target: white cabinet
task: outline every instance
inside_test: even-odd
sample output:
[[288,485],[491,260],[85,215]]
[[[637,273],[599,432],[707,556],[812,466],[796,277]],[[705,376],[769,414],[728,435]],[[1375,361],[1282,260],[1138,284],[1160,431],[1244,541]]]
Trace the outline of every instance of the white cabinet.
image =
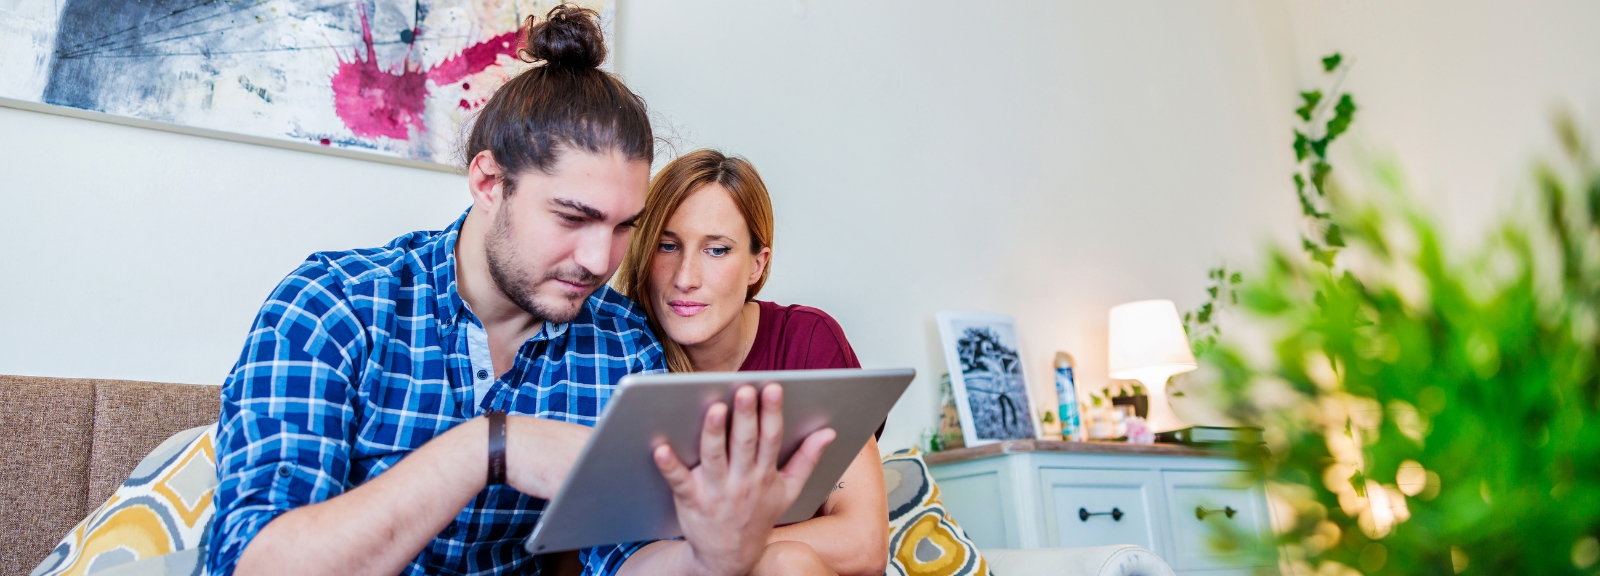
[[1210,546],[1216,527],[1207,524],[1227,524],[1232,529],[1264,534],[1268,528],[1266,502],[1260,486],[1245,483],[1242,464],[1220,454],[1177,445],[1138,446],[1119,443],[1082,443],[1035,441],[1010,441],[992,445],[928,454],[926,458],[948,511],[981,548],[1071,547],[1128,544],[1142,545],[1164,558],[1181,575],[1253,574],[1259,556],[1246,551],[1224,552]]
[[1084,469],[1049,467],[1038,470],[1043,507],[1041,511],[1046,522],[1044,545],[1050,547],[1066,547],[1135,544],[1154,550],[1160,547],[1159,522],[1151,516],[1152,511],[1158,510],[1156,500],[1160,482],[1156,472],[1145,470]]

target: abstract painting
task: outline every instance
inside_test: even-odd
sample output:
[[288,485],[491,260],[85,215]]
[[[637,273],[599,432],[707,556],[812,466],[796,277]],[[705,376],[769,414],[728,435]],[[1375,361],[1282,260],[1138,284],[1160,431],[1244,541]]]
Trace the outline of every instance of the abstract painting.
[[1033,416],[1014,319],[1006,315],[969,312],[939,312],[937,319],[966,446],[977,446],[1003,440],[1036,438]]
[[[542,15],[557,2],[542,0],[0,0],[0,99],[106,114],[187,128],[441,164],[453,164],[464,124],[500,85],[527,66],[515,58],[518,28],[526,15]],[[609,37],[615,8],[611,0],[595,0],[578,3],[600,11]]]

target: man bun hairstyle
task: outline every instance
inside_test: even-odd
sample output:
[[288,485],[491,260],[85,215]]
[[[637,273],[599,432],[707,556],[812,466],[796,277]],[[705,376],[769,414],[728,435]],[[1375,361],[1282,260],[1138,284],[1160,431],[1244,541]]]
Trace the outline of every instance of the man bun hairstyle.
[[543,22],[536,22],[533,16],[529,16],[524,26],[523,45],[518,48],[518,57],[528,63],[543,61],[550,67],[585,69],[596,69],[603,63],[607,53],[603,40],[603,32],[597,20],[598,16],[593,10],[563,4],[555,7],[549,12]]
[[499,88],[475,118],[464,147],[464,166],[468,166],[481,151],[489,151],[502,169],[502,187],[507,196],[514,192],[516,176],[532,169],[550,173],[562,153],[577,149],[596,154],[619,153],[627,160],[650,162],[654,157],[654,140],[645,102],[614,75],[599,69],[606,56],[603,32],[596,11],[563,3],[551,9],[542,21],[530,16],[522,28],[517,53],[519,59],[534,65]]

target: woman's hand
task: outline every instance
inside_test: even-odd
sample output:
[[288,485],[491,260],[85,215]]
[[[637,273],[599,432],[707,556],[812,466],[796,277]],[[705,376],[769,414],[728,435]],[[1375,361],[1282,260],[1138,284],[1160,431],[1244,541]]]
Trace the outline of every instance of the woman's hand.
[[744,385],[735,392],[731,437],[727,431],[728,406],[718,402],[708,410],[703,423],[699,465],[688,469],[667,444],[656,447],[654,460],[673,492],[678,516],[697,573],[717,575],[742,575],[748,573],[762,555],[775,522],[795,501],[825,448],[836,436],[830,428],[809,435],[781,472],[776,466],[783,435],[781,386],[771,382],[760,390],[759,409],[756,389]]

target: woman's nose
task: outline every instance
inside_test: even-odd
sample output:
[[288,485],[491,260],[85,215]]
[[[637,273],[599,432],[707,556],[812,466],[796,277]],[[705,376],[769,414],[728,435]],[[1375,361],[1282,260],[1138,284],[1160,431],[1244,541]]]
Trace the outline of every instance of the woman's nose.
[[690,257],[680,259],[674,279],[674,286],[681,291],[688,291],[699,287],[700,281],[700,272],[699,267],[694,258]]

